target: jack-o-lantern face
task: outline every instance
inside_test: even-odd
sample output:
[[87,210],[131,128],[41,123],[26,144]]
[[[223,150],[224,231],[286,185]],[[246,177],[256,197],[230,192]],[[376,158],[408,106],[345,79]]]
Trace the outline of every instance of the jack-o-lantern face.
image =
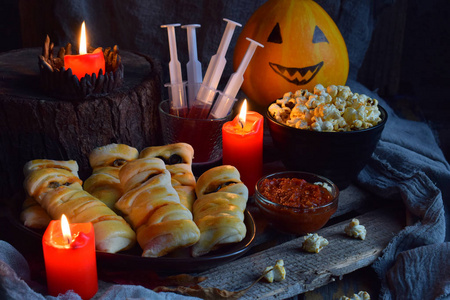
[[[278,74],[282,77],[289,82],[299,86],[304,85],[310,82],[320,70],[324,64],[323,60],[314,65],[301,67],[283,66],[273,62],[269,62],[270,67]],[[279,23],[276,23],[267,40],[268,43],[282,44],[283,42]],[[315,26],[312,41],[313,44],[318,43],[329,43],[324,34],[322,30],[317,26]]]
[[347,49],[343,38],[334,22],[324,10],[312,0],[269,0],[255,12],[244,27],[237,41],[234,54],[234,66],[237,68],[248,46],[248,42],[244,39],[248,37],[262,43],[265,47],[256,51],[244,75],[243,91],[250,99],[262,105],[266,105],[278,98],[282,97],[285,92],[301,89],[312,90],[315,85],[320,83],[326,86],[331,84],[344,85],[347,79],[349,66]]

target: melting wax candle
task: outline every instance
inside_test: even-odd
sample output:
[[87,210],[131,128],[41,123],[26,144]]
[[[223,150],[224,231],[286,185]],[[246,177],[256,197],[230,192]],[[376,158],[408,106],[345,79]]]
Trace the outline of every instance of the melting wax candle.
[[86,41],[85,22],[82,23],[80,40],[79,55],[64,55],[64,66],[66,70],[70,68],[72,70],[72,74],[77,76],[79,80],[87,74],[91,75],[94,73],[98,74],[101,68],[103,71],[103,75],[105,72],[105,62],[103,53],[100,49],[96,49],[93,53],[87,53]]
[[77,223],[69,225],[66,218],[67,223],[63,228],[65,215],[61,220],[52,220],[46,230],[42,240],[48,291],[50,295],[56,296],[60,293],[64,293],[69,290],[73,290],[76,293],[83,299],[90,299],[95,295],[98,289],[97,271],[95,249],[95,240],[94,229],[92,223]]
[[253,194],[256,183],[262,175],[263,151],[263,124],[264,120],[263,116],[256,112],[251,111],[247,112],[246,105],[246,100],[244,100],[240,114],[232,121],[225,123],[222,129],[223,151],[223,165],[227,164],[235,166],[239,172],[242,180],[249,190],[249,195]]

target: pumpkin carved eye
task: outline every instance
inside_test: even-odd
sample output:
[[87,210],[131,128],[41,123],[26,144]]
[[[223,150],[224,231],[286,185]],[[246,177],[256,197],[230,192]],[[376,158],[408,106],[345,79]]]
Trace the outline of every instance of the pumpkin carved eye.
[[280,44],[283,42],[282,39],[280,28],[280,27],[279,23],[276,23],[276,24],[272,30],[267,40],[269,42]]
[[326,37],[322,30],[316,25],[315,28],[314,32],[313,37],[312,43],[317,43],[324,42],[329,43],[329,42]]

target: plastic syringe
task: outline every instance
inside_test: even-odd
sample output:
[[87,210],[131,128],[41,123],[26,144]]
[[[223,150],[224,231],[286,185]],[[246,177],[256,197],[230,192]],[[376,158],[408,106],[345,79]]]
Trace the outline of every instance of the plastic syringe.
[[243,26],[238,23],[225,18],[223,20],[227,22],[226,28],[221,40],[217,53],[212,56],[202,83],[194,103],[190,110],[188,117],[190,118],[203,119],[207,118],[216,93],[216,89],[221,77],[226,64],[225,55],[230,43],[234,31],[236,26]]
[[181,27],[187,30],[187,39],[189,55],[189,60],[186,65],[188,85],[188,103],[189,107],[192,107],[199,89],[200,85],[202,82],[202,73],[201,64],[198,59],[197,48],[196,34],[195,29],[201,27],[199,24],[190,24],[188,25],[184,25]]
[[167,28],[168,34],[168,38],[170,54],[169,70],[170,76],[170,85],[166,85],[171,89],[170,108],[170,112],[175,115],[185,117],[187,114],[188,109],[187,104],[184,85],[182,81],[181,65],[178,59],[177,52],[177,48],[175,36],[175,31],[174,27],[182,25],[180,24],[169,24],[165,25],[161,25],[161,28]]
[[249,38],[245,38],[251,42],[236,72],[231,75],[229,80],[224,90],[220,95],[213,107],[209,116],[209,118],[222,118],[228,115],[234,103],[237,94],[244,80],[243,75],[257,47],[264,47],[263,45]]

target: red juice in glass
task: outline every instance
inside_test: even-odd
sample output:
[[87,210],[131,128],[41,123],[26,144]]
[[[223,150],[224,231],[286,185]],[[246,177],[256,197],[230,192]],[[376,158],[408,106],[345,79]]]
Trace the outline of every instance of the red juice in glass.
[[206,104],[204,105],[195,105],[191,107],[189,111],[188,118],[195,119],[207,119],[208,117],[211,106]]
[[190,144],[194,149],[194,154],[193,163],[200,163],[211,162],[209,161],[220,159],[222,155],[222,126],[231,119],[230,115],[224,118],[218,119],[195,119],[179,117],[169,114],[168,101],[163,101],[160,105],[160,114],[164,143],[168,144],[180,142],[184,142]]
[[170,114],[175,116],[182,117],[187,117],[188,113],[189,113],[189,109],[186,107],[182,108],[176,109],[175,108],[171,108],[170,110]]

